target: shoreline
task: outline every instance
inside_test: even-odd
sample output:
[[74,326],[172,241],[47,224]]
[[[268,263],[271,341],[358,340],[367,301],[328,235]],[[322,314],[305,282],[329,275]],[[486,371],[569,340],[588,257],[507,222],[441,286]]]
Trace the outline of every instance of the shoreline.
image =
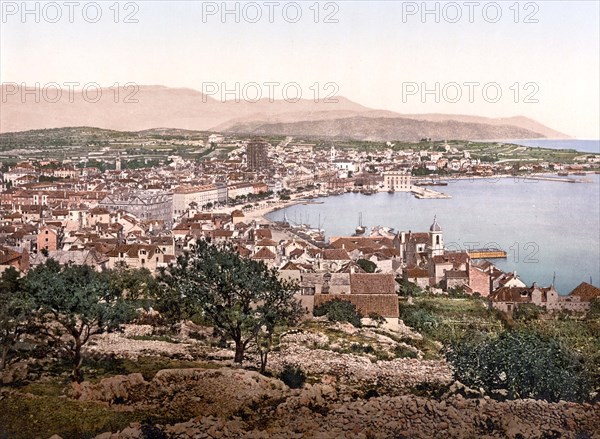
[[[564,182],[585,183],[586,181],[568,176],[559,176],[555,173],[550,174],[546,173],[515,175],[506,174],[487,176],[471,176],[461,175],[444,178],[442,177],[435,180],[450,184],[455,181],[473,180],[471,181],[482,180],[490,182],[495,182],[502,178],[512,178],[516,180],[528,180],[549,181]],[[258,220],[266,224],[274,224],[274,222],[265,216],[270,213],[285,209],[289,207],[307,202],[307,200],[297,198],[295,199],[281,202],[281,201],[269,206],[254,210],[245,211],[242,207],[231,208],[231,211],[236,210],[242,210],[246,218],[253,220]],[[451,197],[439,191],[444,197],[434,197],[430,199],[450,199]],[[427,177],[417,177],[415,181],[427,181],[431,179]],[[588,175],[597,175],[595,171],[581,171]],[[335,195],[331,194],[324,196],[320,196],[316,199],[324,199]],[[383,190],[379,190],[375,193],[382,193],[388,191]],[[407,192],[415,195],[412,189]],[[577,176],[581,178],[586,176]],[[345,193],[340,195],[346,195]]]

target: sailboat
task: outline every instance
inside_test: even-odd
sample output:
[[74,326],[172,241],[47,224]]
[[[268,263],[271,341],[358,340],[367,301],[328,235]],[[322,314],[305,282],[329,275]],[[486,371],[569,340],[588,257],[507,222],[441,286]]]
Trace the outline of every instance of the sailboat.
[[356,227],[355,231],[356,235],[361,235],[365,233],[366,232],[366,228],[362,223],[362,212],[360,212],[359,215],[359,223],[358,227]]

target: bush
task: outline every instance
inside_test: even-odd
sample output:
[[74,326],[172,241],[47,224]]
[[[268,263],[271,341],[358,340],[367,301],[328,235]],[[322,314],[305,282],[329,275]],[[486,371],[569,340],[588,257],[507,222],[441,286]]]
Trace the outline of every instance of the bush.
[[518,305],[513,312],[513,320],[521,320],[526,322],[538,319],[543,310],[542,308],[532,303],[524,303]]
[[418,296],[423,294],[425,292],[419,286],[412,282],[403,280],[402,278],[397,278],[396,280],[400,287],[398,294],[403,297]]
[[293,389],[297,389],[303,387],[305,382],[306,378],[305,374],[299,366],[294,364],[286,364],[283,369],[278,378],[285,383],[289,387]]
[[374,262],[364,259],[358,259],[356,263],[362,269],[367,273],[375,273],[377,266]]
[[369,319],[371,319],[378,327],[386,323],[387,322],[385,318],[379,314],[375,312],[370,312],[368,315]]
[[397,345],[394,349],[394,354],[396,358],[416,358],[418,357],[417,352],[405,346],[401,345]]
[[335,300],[328,301],[314,308],[313,315],[318,316],[322,316],[326,315],[328,319],[333,322],[348,322],[357,327],[361,327],[361,320],[362,316],[353,303],[339,299],[333,299]]
[[453,366],[455,378],[470,387],[481,388],[493,395],[505,394],[509,399],[530,398],[541,399],[553,402],[561,400],[574,401],[582,401],[589,398],[591,388],[589,379],[579,358],[553,338],[544,338],[528,330],[502,332],[498,337],[485,339],[481,341],[465,340],[453,343],[450,349],[446,350],[446,358]]
[[427,310],[409,305],[401,306],[401,318],[405,324],[420,332],[426,332],[431,331],[435,327],[439,325],[439,322],[436,316]]

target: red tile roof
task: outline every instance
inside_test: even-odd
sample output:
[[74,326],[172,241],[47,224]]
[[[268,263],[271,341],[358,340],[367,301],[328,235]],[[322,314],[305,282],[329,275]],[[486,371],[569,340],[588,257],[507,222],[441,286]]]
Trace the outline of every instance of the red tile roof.
[[594,286],[586,282],[582,282],[582,283],[569,293],[569,296],[575,296],[579,297],[581,301],[585,301],[589,302],[596,298],[600,298],[600,288]]

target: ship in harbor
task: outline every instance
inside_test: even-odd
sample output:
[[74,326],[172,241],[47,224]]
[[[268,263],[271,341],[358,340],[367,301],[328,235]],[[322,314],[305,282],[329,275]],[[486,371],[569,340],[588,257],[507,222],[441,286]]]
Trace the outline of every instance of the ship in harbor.
[[362,212],[360,212],[359,215],[359,224],[356,228],[355,231],[355,235],[362,235],[366,232],[367,228],[363,225],[362,220]]

